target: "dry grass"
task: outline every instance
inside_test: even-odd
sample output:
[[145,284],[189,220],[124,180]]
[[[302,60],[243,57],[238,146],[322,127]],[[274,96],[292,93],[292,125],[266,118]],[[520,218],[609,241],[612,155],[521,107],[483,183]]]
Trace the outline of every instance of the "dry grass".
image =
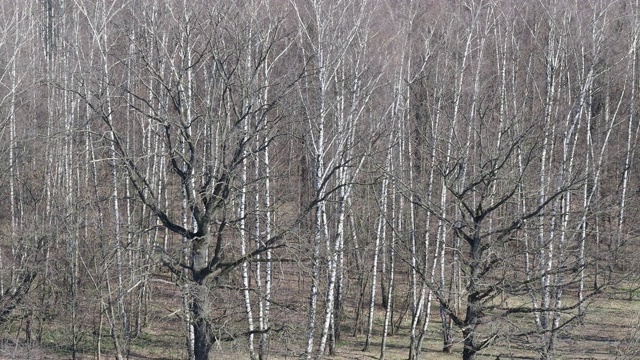
[[[613,359],[628,360],[640,358],[640,300],[640,296],[629,297],[629,292],[615,291],[601,296],[589,306],[582,324],[576,324],[563,330],[559,335],[557,346],[557,359]],[[144,333],[133,341],[129,359],[180,360],[185,357],[179,293],[175,286],[165,282],[154,282],[154,300],[150,309],[149,323]],[[297,359],[303,346],[306,317],[304,309],[305,299],[298,299],[296,311],[274,310],[274,319],[288,315],[287,321],[296,324],[280,333],[274,334],[271,342],[272,360]],[[52,328],[41,345],[35,346],[26,346],[17,341],[6,341],[0,344],[0,359],[70,359],[70,350],[55,344],[63,339],[65,334]],[[353,321],[353,311],[346,311],[344,322],[345,327],[335,355],[326,357],[333,360],[359,359],[363,360],[378,359],[380,354],[380,333],[375,333],[368,352],[362,352],[365,340],[363,335],[351,336]],[[452,354],[441,353],[442,343],[438,315],[433,313],[430,331],[423,345],[422,358],[433,360],[459,359],[462,347],[460,334],[456,334],[456,342]],[[479,359],[533,359],[537,358],[535,352],[524,348],[530,344],[507,343],[504,339],[499,339],[493,346],[478,355]],[[390,360],[407,360],[409,340],[408,332],[409,320],[406,315],[396,334],[388,339],[385,359]],[[217,359],[248,359],[245,339],[241,338],[235,341],[224,342],[215,347],[212,356]],[[80,359],[95,359],[95,348],[91,334],[87,333],[82,346],[84,353],[80,353]],[[112,358],[112,348],[106,328],[103,333],[103,358]],[[378,309],[375,328],[379,331],[382,321],[382,309]],[[234,328],[243,329],[244,322],[228,324]],[[287,295],[283,299],[292,300]],[[527,319],[520,321],[531,322]]]

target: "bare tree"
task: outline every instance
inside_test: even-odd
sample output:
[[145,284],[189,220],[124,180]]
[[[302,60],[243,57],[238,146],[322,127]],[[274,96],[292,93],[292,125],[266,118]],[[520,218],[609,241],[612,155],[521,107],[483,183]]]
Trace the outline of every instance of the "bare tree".
[[[137,64],[121,61],[105,67],[105,72],[119,69],[136,77],[137,85],[130,81],[117,82],[117,76],[108,76],[98,101],[83,93],[77,92],[103,122],[110,135],[106,140],[112,149],[112,159],[123,166],[139,201],[154,214],[165,228],[183,239],[182,255],[173,254],[171,249],[159,249],[162,262],[182,281],[185,297],[188,340],[194,359],[206,359],[215,341],[220,339],[211,320],[215,307],[211,294],[225,283],[234,270],[256,257],[278,247],[283,233],[266,238],[260,235],[258,246],[249,251],[234,253],[227,226],[242,222],[246,214],[233,211],[232,203],[246,188],[241,181],[247,159],[264,152],[274,138],[283,113],[274,111],[297,79],[298,73],[279,74],[274,83],[262,83],[264,69],[275,61],[283,61],[284,57],[272,57],[272,51],[288,48],[282,43],[286,39],[277,28],[261,28],[254,22],[236,27],[233,19],[244,11],[242,6],[217,6],[203,13],[199,4],[185,4],[179,7],[165,2],[162,9],[165,16],[141,29],[141,36],[150,41],[157,58],[146,58],[147,48],[130,39],[139,60]],[[147,158],[136,156],[127,145],[122,115],[130,110],[153,123],[153,142],[164,144],[161,153],[152,154],[152,159],[163,158],[171,174],[155,182],[144,169],[149,167]],[[160,192],[166,192],[167,204],[160,201]],[[263,97],[264,88],[270,88],[270,97]],[[171,201],[176,197],[180,199],[178,209]],[[208,40],[213,36],[218,38],[217,44]],[[258,46],[254,46],[256,39],[264,40]],[[166,41],[174,35],[176,42]],[[107,21],[101,29],[111,26]]]

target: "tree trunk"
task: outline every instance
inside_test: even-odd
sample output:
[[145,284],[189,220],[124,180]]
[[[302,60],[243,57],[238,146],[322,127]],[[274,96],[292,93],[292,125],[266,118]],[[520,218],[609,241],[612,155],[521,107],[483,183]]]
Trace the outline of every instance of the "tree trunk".
[[[378,265],[380,250],[385,242],[386,230],[385,215],[387,204],[389,178],[385,176],[382,181],[380,197],[380,202],[379,217],[377,223],[376,239],[374,247],[371,275],[371,286],[367,330],[365,343],[363,351],[368,351],[371,339],[373,328],[373,322],[375,315],[376,288],[378,279]],[[387,153],[386,168],[390,167],[392,156],[391,146]],[[394,138],[392,131],[389,138],[389,144],[393,144]],[[379,282],[385,282],[382,278]]]
[[478,347],[475,340],[475,331],[480,322],[482,305],[482,301],[478,296],[477,282],[481,269],[482,254],[479,233],[480,235],[479,224],[476,224],[476,235],[469,244],[470,248],[471,258],[469,264],[469,280],[467,286],[467,293],[468,291],[466,314],[462,331],[464,339],[463,340],[464,347],[463,352],[463,360],[475,360]]
[[208,297],[207,286],[200,284],[193,286],[194,290],[193,297],[191,300],[190,309],[192,316],[194,344],[194,356],[195,360],[209,360],[209,354],[216,338],[213,336],[211,324],[208,319],[208,302],[206,301]]

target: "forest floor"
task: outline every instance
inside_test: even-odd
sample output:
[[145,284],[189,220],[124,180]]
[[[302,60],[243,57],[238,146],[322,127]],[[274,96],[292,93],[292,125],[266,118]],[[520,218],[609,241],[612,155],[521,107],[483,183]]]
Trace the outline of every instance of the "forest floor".
[[[615,359],[640,359],[640,295],[634,291],[626,291],[617,289],[601,295],[597,300],[590,304],[582,326],[573,326],[561,332],[558,338],[557,349],[557,359],[590,359],[594,360]],[[129,359],[165,360],[184,359],[184,341],[182,337],[182,323],[177,314],[180,305],[168,295],[163,305],[156,304],[153,311],[155,315],[143,334],[133,341]],[[57,337],[52,333],[40,345],[28,347],[13,341],[0,342],[0,360],[9,359],[49,359],[54,360],[71,358],[70,349],[58,345],[65,342],[64,333],[60,332]],[[365,340],[364,335],[353,336],[347,328],[340,341],[335,355],[325,358],[335,360],[372,360],[380,358],[380,336],[374,337],[367,352],[362,351]],[[446,354],[441,351],[442,345],[439,328],[438,316],[435,312],[432,317],[430,331],[424,343],[421,358],[433,360],[457,359],[461,358],[462,346],[460,342],[455,343],[452,354]],[[480,359],[519,359],[536,359],[535,354],[521,349],[524,347],[499,341],[478,355]],[[408,358],[408,324],[406,319],[398,329],[396,334],[388,338],[385,360],[403,360]],[[224,343],[213,350],[212,359],[248,359],[243,340],[232,343]],[[300,357],[283,349],[279,352],[277,347],[288,340],[272,338],[271,346],[276,350],[270,358],[274,360],[295,359]],[[109,351],[112,347],[107,333],[104,333],[102,359],[110,359],[114,357]],[[85,351],[77,359],[96,359],[95,346],[85,345]],[[346,323],[354,319],[344,319]],[[380,309],[380,320],[383,313]],[[458,334],[457,341],[461,340]]]
[[[586,360],[625,359],[640,359],[640,299],[628,299],[628,293],[619,293],[600,298],[590,305],[582,326],[575,326],[562,332],[558,339],[556,355],[558,359]],[[334,360],[345,360],[349,359],[372,360],[380,358],[380,344],[378,339],[373,343],[368,352],[361,352],[364,342],[364,337],[347,337],[343,341],[336,355],[328,358]],[[463,347],[460,341],[456,343],[451,354],[442,353],[442,341],[439,330],[441,323],[433,320],[432,330],[424,343],[421,358],[432,360],[445,360],[460,359]],[[512,359],[521,360],[538,358],[534,353],[499,342],[479,354],[478,359],[498,359],[503,360]],[[389,339],[385,359],[390,360],[404,360],[408,358],[408,337],[405,328],[404,331]]]
[[[632,301],[624,300],[613,300],[592,305],[591,313],[586,316],[583,327],[576,327],[562,334],[557,345],[557,350],[556,354],[558,359],[588,359],[592,360],[609,359],[640,359],[639,317],[640,311],[640,302],[636,300]],[[442,340],[439,336],[439,322],[434,322],[430,335],[425,341],[421,358],[433,360],[460,359],[463,347],[460,341],[455,343],[452,353],[448,354],[442,352]],[[369,352],[365,353],[361,351],[364,342],[363,338],[347,338],[339,349],[337,355],[329,358],[335,360],[358,359],[379,359],[380,354],[379,341],[373,343]],[[503,343],[498,343],[479,354],[478,359],[517,359],[521,360],[538,358],[535,353],[513,347]],[[391,337],[388,343],[385,360],[404,360],[408,358],[408,336],[402,333],[397,336]]]

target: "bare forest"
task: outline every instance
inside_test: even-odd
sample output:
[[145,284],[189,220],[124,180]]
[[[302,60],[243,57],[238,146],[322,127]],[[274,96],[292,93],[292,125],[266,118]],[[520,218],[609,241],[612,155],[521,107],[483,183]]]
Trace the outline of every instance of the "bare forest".
[[0,359],[457,359],[636,359],[640,354],[640,149],[640,0],[245,0],[0,0]]

